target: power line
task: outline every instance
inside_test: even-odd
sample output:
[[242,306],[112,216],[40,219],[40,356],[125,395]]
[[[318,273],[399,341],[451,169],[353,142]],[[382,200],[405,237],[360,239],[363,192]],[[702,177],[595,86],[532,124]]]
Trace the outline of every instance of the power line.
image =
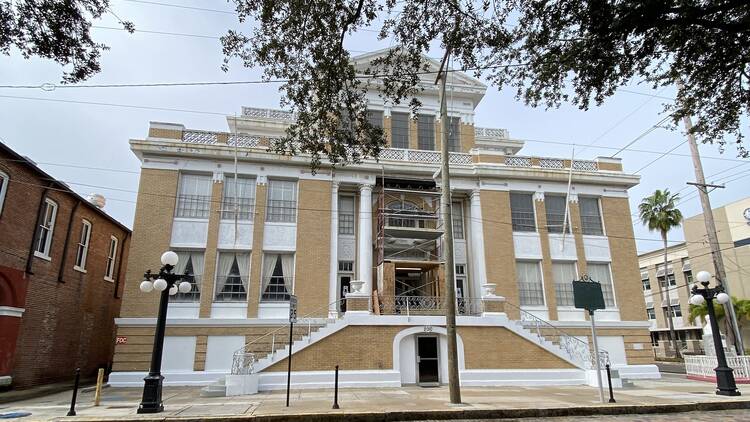
[[634,139],[616,151],[616,152],[610,156],[614,157],[621,152],[626,150],[635,143],[649,134],[655,130],[660,127],[661,124],[668,120],[672,116],[667,116],[661,120],[639,135]]
[[237,15],[236,11],[213,9],[182,5],[152,1],[140,0],[120,0],[125,2],[137,3],[145,5],[151,5],[169,7],[178,8],[197,11],[206,12],[211,12],[225,14]]

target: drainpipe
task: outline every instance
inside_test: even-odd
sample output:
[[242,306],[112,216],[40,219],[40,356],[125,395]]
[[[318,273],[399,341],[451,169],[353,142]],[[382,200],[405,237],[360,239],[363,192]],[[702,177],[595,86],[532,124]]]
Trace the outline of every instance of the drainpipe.
[[36,223],[33,229],[32,237],[29,248],[25,270],[25,274],[33,275],[32,266],[34,255],[34,245],[36,240],[36,235],[38,228],[39,224],[41,223],[43,207],[45,203],[49,189],[52,185],[51,182],[48,186],[43,189],[38,208]]
[[61,263],[58,272],[58,276],[57,278],[58,282],[64,283],[64,271],[67,259],[69,241],[72,230],[73,220],[75,216],[77,210],[81,202],[77,200],[71,212],[69,219],[65,240],[64,239],[63,253],[61,259]]

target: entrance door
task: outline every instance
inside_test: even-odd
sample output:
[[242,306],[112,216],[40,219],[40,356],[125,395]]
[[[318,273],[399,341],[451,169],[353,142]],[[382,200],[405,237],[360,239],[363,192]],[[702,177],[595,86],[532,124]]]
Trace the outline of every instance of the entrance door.
[[434,336],[417,336],[417,381],[419,385],[439,385],[439,368],[438,345],[438,338]]
[[349,275],[340,275],[339,278],[340,291],[339,294],[339,306],[340,312],[346,312],[346,300],[342,300],[346,298],[346,294],[350,292],[350,288],[351,276]]

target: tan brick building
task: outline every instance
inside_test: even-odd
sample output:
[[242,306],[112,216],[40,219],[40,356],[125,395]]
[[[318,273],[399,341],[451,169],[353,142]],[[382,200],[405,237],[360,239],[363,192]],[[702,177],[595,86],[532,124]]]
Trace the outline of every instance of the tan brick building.
[[[158,268],[160,253],[171,248],[180,255],[179,271],[190,274],[192,292],[173,296],[169,310],[164,366],[167,384],[206,384],[229,373],[252,374],[263,390],[283,387],[284,351],[290,294],[298,297],[300,323],[295,334],[294,385],[310,387],[330,385],[333,366],[341,366],[343,386],[389,386],[446,382],[444,311],[443,231],[439,215],[439,184],[432,178],[440,163],[438,96],[434,84],[425,83],[420,114],[412,116],[407,106],[384,105],[374,91],[370,97],[370,121],[384,128],[389,144],[377,160],[367,158],[360,164],[332,169],[325,164],[313,175],[306,156],[280,157],[267,149],[272,138],[280,137],[295,116],[285,111],[245,107],[239,117],[228,116],[229,134],[190,130],[179,124],[151,122],[147,138],[131,140],[131,148],[143,163],[127,284],[117,333],[128,341],[117,346],[113,384],[138,386],[148,366],[158,295],[138,291],[144,270]],[[449,105],[453,213],[461,377],[465,385],[586,383],[591,365],[589,323],[584,312],[573,308],[571,281],[587,273],[602,284],[608,308],[597,312],[602,330],[600,343],[624,378],[659,376],[651,357],[645,310],[637,282],[638,263],[629,214],[627,190],[638,183],[638,176],[623,173],[619,159],[575,160],[517,155],[524,143],[510,138],[507,130],[474,127],[474,113],[487,87],[467,75],[456,72],[451,84],[452,100]],[[354,58],[362,66],[381,52]]]

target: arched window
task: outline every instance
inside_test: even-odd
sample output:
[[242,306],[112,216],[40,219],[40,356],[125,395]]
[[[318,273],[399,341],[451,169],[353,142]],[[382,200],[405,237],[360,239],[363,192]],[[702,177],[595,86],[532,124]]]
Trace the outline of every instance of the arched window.
[[1,171],[0,172],[0,215],[1,215],[3,209],[4,201],[7,191],[9,182],[9,176],[5,173]]

